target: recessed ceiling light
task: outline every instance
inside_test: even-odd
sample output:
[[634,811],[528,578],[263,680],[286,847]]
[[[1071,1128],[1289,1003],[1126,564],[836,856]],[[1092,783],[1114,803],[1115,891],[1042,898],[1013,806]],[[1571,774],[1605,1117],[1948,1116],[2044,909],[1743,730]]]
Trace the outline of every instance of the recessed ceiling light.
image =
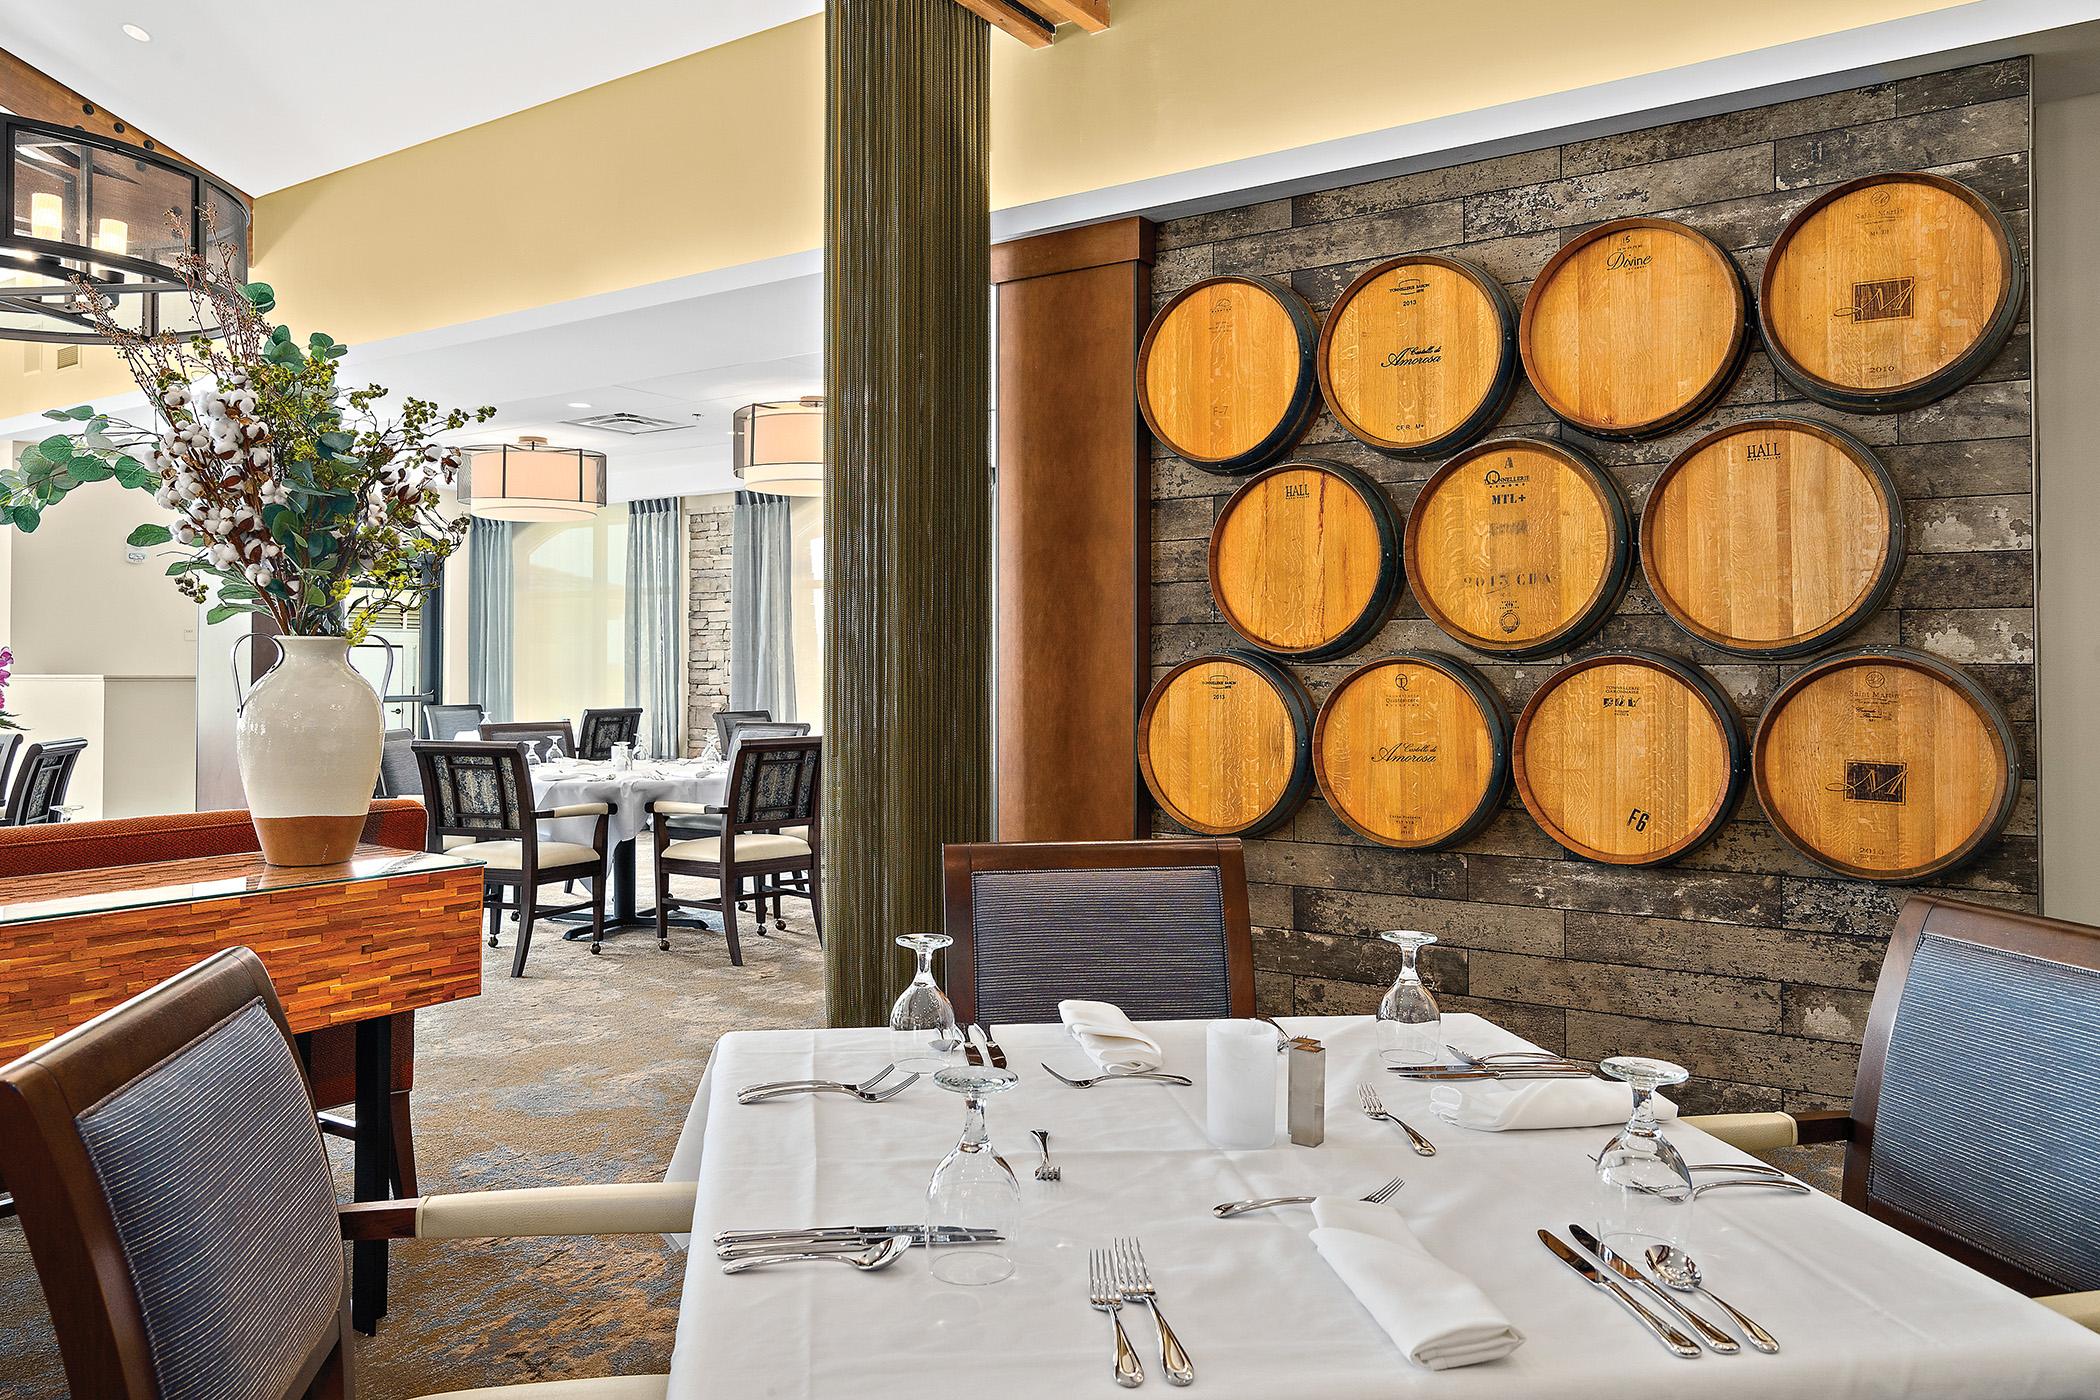
[[567,406],[573,409],[588,409],[593,406],[590,402],[572,401]]
[[139,25],[132,23],[125,23],[121,27],[123,33],[134,40],[141,43],[150,43],[152,39],[151,34]]

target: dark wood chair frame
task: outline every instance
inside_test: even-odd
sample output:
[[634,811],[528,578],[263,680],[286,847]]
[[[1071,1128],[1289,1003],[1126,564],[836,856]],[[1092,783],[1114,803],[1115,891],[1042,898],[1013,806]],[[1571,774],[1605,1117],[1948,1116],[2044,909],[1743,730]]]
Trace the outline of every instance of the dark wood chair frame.
[[570,721],[565,719],[557,721],[533,722],[484,722],[478,728],[481,739],[488,742],[505,742],[515,744],[552,736],[560,740],[563,753],[571,757],[577,756],[577,746],[574,728]]
[[1045,871],[1183,867],[1214,868],[1218,871],[1223,911],[1230,1014],[1236,1018],[1252,1018],[1255,1010],[1253,958],[1243,850],[1239,839],[1018,843],[972,843],[947,845],[943,852],[945,930],[954,942],[943,954],[946,992],[961,1022],[976,1020],[976,995],[973,875],[980,871]]
[[[575,752],[578,757],[595,761],[611,759],[611,744],[618,742],[634,743],[638,737],[643,710],[642,707],[586,708],[578,725]],[[594,744],[597,731],[608,725],[615,725],[617,731],[601,745]]]
[[734,727],[737,723],[745,721],[770,721],[772,717],[769,710],[739,710],[725,709],[716,712],[713,718],[719,747],[725,760],[728,756]]
[[537,904],[539,886],[561,884],[580,879],[589,882],[592,920],[591,952],[601,952],[607,883],[609,817],[616,804],[602,804],[609,810],[598,814],[591,843],[597,863],[582,875],[574,865],[539,869],[537,822],[577,815],[563,809],[533,810],[507,807],[500,815],[502,828],[442,825],[440,820],[438,751],[496,755],[513,766],[514,791],[528,804],[533,790],[522,746],[513,742],[419,740],[415,745],[424,788],[426,812],[426,850],[444,851],[446,836],[465,836],[474,841],[518,840],[521,844],[521,867],[514,870],[484,869],[484,904],[493,911],[487,946],[498,947],[498,933],[505,908],[514,908],[520,920],[511,976],[523,977],[535,921],[540,914],[572,913],[586,907],[586,902],[542,911]]
[[[0,811],[0,825],[15,826],[51,824],[65,821],[63,806],[78,759],[88,742],[80,737],[45,742],[31,742],[24,748],[6,797],[4,811]],[[30,812],[31,789],[44,769],[56,769],[56,776],[41,797],[36,811]]]
[[[817,737],[787,737],[749,741],[742,746],[728,776],[718,835],[720,860],[712,862],[666,858],[666,848],[680,838],[673,825],[680,814],[651,809],[659,947],[669,949],[668,918],[673,906],[719,910],[732,966],[743,966],[737,916],[738,900],[751,899],[757,904],[757,933],[765,937],[765,900],[790,896],[808,899],[820,946],[822,942],[821,829],[822,739]],[[773,819],[756,819],[744,794],[747,768],[773,753],[805,754],[815,768],[805,789],[808,809]],[[779,831],[788,826],[808,826],[810,854],[762,861],[738,861],[733,857],[736,835]],[[710,899],[684,899],[672,895],[668,877],[674,873],[718,880],[718,894]],[[752,881],[751,891],[742,888],[746,880]]]

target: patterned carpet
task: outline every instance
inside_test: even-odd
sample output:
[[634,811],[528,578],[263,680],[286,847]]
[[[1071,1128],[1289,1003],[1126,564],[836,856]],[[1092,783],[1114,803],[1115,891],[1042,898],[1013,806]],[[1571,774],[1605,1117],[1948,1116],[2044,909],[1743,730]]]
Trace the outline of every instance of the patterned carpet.
[[[485,950],[483,995],[418,1015],[417,1148],[424,1192],[660,1178],[714,1040],[731,1029],[822,1024],[822,959],[803,904],[788,903],[788,931],[743,940],[745,967],[731,969],[719,934],[675,929],[669,954],[644,932],[609,940],[600,957],[537,928],[525,979],[510,980],[511,932],[500,950]],[[659,1372],[668,1368],[684,1259],[652,1238],[407,1244],[394,1245],[390,1311],[377,1336],[361,1345],[361,1397],[389,1400],[466,1387],[578,1376]],[[0,1398],[64,1397],[68,1392],[20,1225],[0,1221]],[[347,1174],[347,1147],[333,1145],[340,1176]]]

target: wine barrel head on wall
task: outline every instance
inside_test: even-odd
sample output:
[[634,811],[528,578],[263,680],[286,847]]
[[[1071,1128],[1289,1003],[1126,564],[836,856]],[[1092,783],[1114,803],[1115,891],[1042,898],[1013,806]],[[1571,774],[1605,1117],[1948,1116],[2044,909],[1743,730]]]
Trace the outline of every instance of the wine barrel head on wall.
[[1314,357],[1316,326],[1306,302],[1286,285],[1253,277],[1227,276],[1206,279],[1181,291],[1156,314],[1140,345],[1137,370],[1139,406],[1152,433],[1176,454],[1207,471],[1230,475],[1251,471],[1276,459],[1300,437],[1317,405]]
[[[1930,405],[1870,415],[1815,402],[1782,373],[1754,333],[1706,406],[1645,437],[1624,435],[1657,410],[1561,417],[1586,391],[1627,405],[1621,386],[1575,377],[1569,403],[1524,380],[1482,437],[1419,460],[1352,430],[1329,336],[1327,401],[1289,455],[1344,463],[1372,476],[1403,521],[1403,562],[1412,576],[1385,624],[1347,656],[1277,658],[1324,704],[1313,750],[1320,796],[1246,841],[1259,1009],[1280,1015],[1369,1012],[1392,970],[1370,930],[1409,926],[1440,934],[1424,965],[1447,1009],[1479,1010],[1544,1045],[1593,1059],[1637,1047],[1692,1067],[1681,1103],[1697,1111],[1830,1108],[1847,1102],[1885,937],[1914,887],[2033,911],[2042,877],[2037,806],[2031,340],[2021,324],[1981,369]],[[1923,162],[1990,201],[2025,259],[2034,168],[2024,59],[1874,84],[1278,198],[1272,194],[1160,224],[1153,312],[1202,280],[1226,274],[1288,283],[1330,324],[1371,297],[1372,271],[1424,249],[1478,267],[1521,305],[1557,249],[1623,216],[1670,220],[1706,238],[1757,284],[1776,239],[1801,210],[1852,181]],[[1863,878],[1806,851],[1747,790],[1707,840],[1663,859],[1665,824],[1729,806],[1722,720],[1691,722],[1723,712],[1748,736],[1782,686],[1835,651],[1913,650],[1957,665],[2001,711],[2018,774],[2006,823],[1957,864],[1936,863],[1959,839],[1906,856],[1913,879]],[[1564,741],[1567,756],[1590,765],[1549,802],[1536,781],[1531,795],[1570,838],[1587,822],[1589,844],[1632,865],[1574,856],[1508,791],[1476,830],[1438,842],[1428,810],[1386,801],[1400,776],[1343,772],[1342,736],[1367,724],[1383,663],[1430,650],[1461,657],[1512,716],[1588,653],[1654,652],[1691,667],[1722,694],[1682,688],[1684,767],[1668,802],[1636,801],[1619,767]],[[1506,639],[1494,609],[1464,638],[1425,567],[1433,548],[1407,538],[1448,508],[1429,481],[1448,459],[1493,439],[1545,440],[1590,461],[1658,542],[1625,550],[1628,584],[1599,618],[1534,654],[1473,644]],[[1236,486],[1158,443],[1151,456],[1149,685],[1185,662],[1240,644],[1209,584],[1211,540]],[[1472,551],[1513,544],[1487,510],[1458,523],[1448,560]],[[1692,400],[1729,360],[1728,335],[1713,334],[1699,375],[1673,397]],[[1649,352],[1670,318],[1633,326],[1632,368],[1655,382]],[[1731,302],[1726,270],[1684,244],[1688,265]],[[1576,536],[1595,540],[1595,497],[1570,491]],[[1815,789],[1860,828],[1840,771]],[[1816,314],[1850,334],[1851,288]],[[1983,831],[1993,831],[2001,795],[1994,779],[1984,789]],[[1829,437],[1777,435],[1784,420],[1832,429]],[[1533,714],[1526,779],[1539,778],[1538,713]],[[1788,453],[1784,471],[1751,450],[1764,443]],[[1930,789],[1921,768],[1908,768],[1906,796]],[[1824,830],[1805,816],[1783,818],[1798,836]],[[1808,507],[1799,492],[1825,492],[1832,508]],[[1157,810],[1154,831],[1185,829]],[[1629,362],[1593,360],[1600,377]],[[1759,503],[1759,481],[1786,495]]]
[[1311,701],[1299,681],[1281,666],[1252,651],[1236,650],[1192,659],[1170,670],[1151,690],[1140,713],[1138,755],[1144,781],[1163,810],[1184,828],[1206,835],[1253,835],[1269,829],[1293,815],[1311,784],[1310,740],[1313,717]]
[[1943,397],[1985,368],[2015,329],[2024,293],[2024,272],[2018,243],[2004,216],[1986,196],[1956,180],[1929,173],[1883,173],[1848,182],[1820,195],[1791,220],[1771,248],[1758,298],[1762,334],[1779,372],[1810,398],[1853,413],[1882,413],[1915,407]]
[[1491,820],[1501,803],[1509,777],[1509,720],[1499,698],[1475,669],[1454,657],[1421,650],[1368,662],[1337,683],[1318,713],[1314,735],[1314,765],[1320,789],[1337,818],[1366,839],[1401,849],[1435,850],[1461,842]]
[[1263,471],[1237,490],[1221,509],[1209,551],[1209,580],[1219,611],[1234,630],[1258,648],[1308,661],[1341,655],[1355,648],[1386,621],[1401,581],[1399,530],[1381,488],[1353,467],[1298,460]]

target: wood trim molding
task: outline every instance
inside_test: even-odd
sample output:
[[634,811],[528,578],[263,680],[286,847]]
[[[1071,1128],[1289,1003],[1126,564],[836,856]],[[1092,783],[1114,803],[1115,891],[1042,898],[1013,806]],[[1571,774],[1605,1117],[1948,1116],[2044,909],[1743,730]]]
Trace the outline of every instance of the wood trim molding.
[[1054,23],[1069,22],[1090,33],[1105,31],[1110,25],[1109,0],[1038,0],[1044,16]]
[[[79,129],[94,135],[114,139],[202,169],[197,163],[115,116],[87,97],[42,72],[15,55],[0,48],[0,105],[18,116]],[[247,193],[234,189],[244,206],[252,212],[252,199]]]
[[1051,44],[1054,34],[1054,24],[1032,9],[1013,0],[955,0],[964,8],[1031,48],[1044,48]]
[[991,278],[993,285],[1120,263],[1136,263],[1150,267],[1156,256],[1156,226],[1151,220],[1133,216],[994,245],[991,251]]

